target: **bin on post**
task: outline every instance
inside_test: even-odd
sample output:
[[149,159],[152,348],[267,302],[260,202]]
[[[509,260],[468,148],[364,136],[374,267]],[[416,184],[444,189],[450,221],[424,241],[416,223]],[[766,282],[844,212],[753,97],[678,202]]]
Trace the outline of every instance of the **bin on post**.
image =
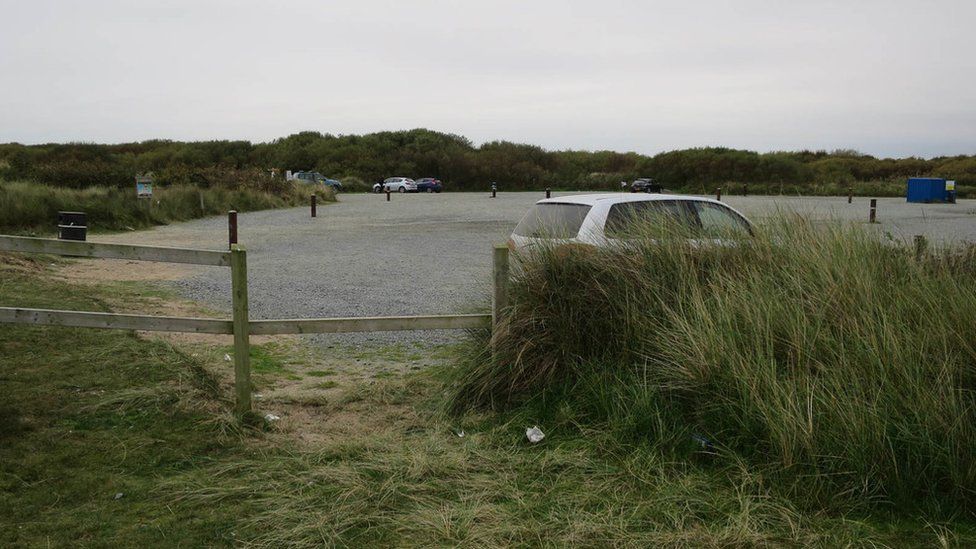
[[87,215],[83,212],[58,211],[58,239],[65,240],[82,241],[86,241],[87,231]]

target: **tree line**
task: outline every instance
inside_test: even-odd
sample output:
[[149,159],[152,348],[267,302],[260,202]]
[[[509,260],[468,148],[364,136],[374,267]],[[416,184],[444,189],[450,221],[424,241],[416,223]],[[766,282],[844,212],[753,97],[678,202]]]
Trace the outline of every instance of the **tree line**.
[[463,136],[421,129],[354,135],[334,135],[305,131],[268,142],[230,141],[185,142],[161,140],[116,144],[77,143],[29,145],[0,143],[0,179],[33,181],[76,188],[132,185],[135,173],[153,172],[159,184],[192,184],[205,187],[269,178],[272,169],[317,171],[329,177],[367,184],[392,176],[436,177],[444,181],[448,190],[484,190],[492,181],[507,190],[539,190],[545,187],[568,190],[613,189],[637,177],[652,177],[669,189],[710,192],[713,187],[731,182],[794,190],[827,185],[837,188],[871,182],[903,183],[910,176],[937,176],[956,180],[959,185],[976,185],[976,155],[924,158],[879,158],[849,150],[757,153],[753,151],[714,147],[674,150],[649,156],[633,152],[595,151],[549,151],[538,146],[497,140],[477,146]]

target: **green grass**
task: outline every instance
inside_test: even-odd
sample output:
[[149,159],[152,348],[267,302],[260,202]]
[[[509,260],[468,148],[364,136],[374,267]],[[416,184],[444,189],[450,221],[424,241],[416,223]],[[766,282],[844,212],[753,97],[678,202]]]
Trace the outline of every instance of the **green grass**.
[[[155,545],[171,543],[175,535],[191,546],[233,541],[232,524],[240,505],[208,509],[174,505],[156,491],[159,479],[213,463],[239,446],[239,437],[227,435],[237,429],[224,414],[214,414],[217,390],[214,380],[190,357],[166,344],[139,340],[132,333],[64,328],[56,329],[0,325],[0,377],[4,391],[0,412],[0,535],[6,546],[33,545]],[[47,280],[36,264],[17,262],[27,270],[0,267],[0,303],[71,309],[104,310],[105,297],[118,288],[95,289],[92,293]]]
[[[74,189],[27,182],[14,182],[0,181],[0,232],[37,232],[46,235],[57,231],[57,211],[84,211],[87,215],[89,230],[132,230],[208,216],[225,214],[229,210],[248,211],[295,206],[309,203],[309,186],[283,182],[274,192],[242,186],[237,188],[217,187],[203,188],[187,185],[163,187],[156,186],[152,200],[138,199],[133,188],[90,187],[85,189]],[[322,202],[335,201],[335,196],[330,190],[322,188],[316,192]]]
[[[139,339],[127,332],[0,325],[0,378],[4,391],[0,420],[0,533],[4,546],[253,546],[257,547],[511,545],[599,546],[854,545],[970,545],[976,536],[964,513],[951,517],[866,506],[811,510],[804,500],[776,489],[776,468],[697,451],[679,460],[674,455],[621,444],[620,432],[611,426],[583,422],[568,401],[553,401],[556,418],[528,405],[501,412],[473,412],[451,417],[440,410],[455,373],[450,364],[403,376],[343,382],[335,399],[307,393],[291,404],[271,404],[282,419],[261,431],[242,428],[229,416],[231,385],[210,372],[230,367],[219,347],[202,360],[166,343]],[[141,289],[121,286],[71,286],[46,274],[47,259],[35,263],[6,255],[0,263],[0,304],[103,311],[121,297],[137,305]],[[255,367],[268,369],[266,384],[282,377],[289,364],[312,360],[287,344],[264,344],[255,355]],[[535,446],[524,441],[525,427],[540,424],[548,438]],[[341,361],[356,360],[352,352],[329,350]],[[431,356],[452,356],[456,349],[430,349]],[[401,350],[380,349],[378,355],[387,359]],[[289,423],[297,417],[311,418],[296,428]],[[324,363],[310,371],[329,371]]]
[[484,337],[474,338],[454,394],[454,410],[491,407],[583,437],[594,431],[612,433],[615,451],[648,453],[681,462],[703,460],[718,472],[739,466],[761,476],[771,492],[796,502],[798,508],[817,513],[896,511],[943,521],[976,513],[976,402],[973,395],[976,347],[967,327],[976,325],[976,258],[971,251],[940,252],[935,256],[914,258],[910,250],[877,239],[855,226],[816,227],[798,218],[772,221],[753,241],[736,247],[689,248],[682,239],[642,240],[625,250],[563,249],[540,250],[525,261],[513,287],[513,303],[507,325],[498,338],[499,354],[495,362],[486,357]]

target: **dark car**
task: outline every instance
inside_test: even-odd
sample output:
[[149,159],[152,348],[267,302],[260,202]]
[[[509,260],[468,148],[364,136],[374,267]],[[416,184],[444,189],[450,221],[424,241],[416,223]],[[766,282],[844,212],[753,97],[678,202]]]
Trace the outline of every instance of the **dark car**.
[[442,183],[439,179],[427,177],[425,178],[416,179],[417,188],[417,192],[426,192],[430,193],[433,192],[440,193],[443,187]]
[[655,182],[650,178],[637,178],[631,185],[631,192],[660,193],[661,191],[661,185]]

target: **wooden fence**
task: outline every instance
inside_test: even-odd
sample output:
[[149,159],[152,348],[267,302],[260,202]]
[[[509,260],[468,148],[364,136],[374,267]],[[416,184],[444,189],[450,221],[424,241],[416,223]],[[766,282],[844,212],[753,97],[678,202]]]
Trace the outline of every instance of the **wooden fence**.
[[242,246],[232,243],[230,251],[221,251],[81,242],[0,235],[0,251],[55,254],[66,256],[121,259],[230,267],[232,287],[232,319],[220,319],[159,316],[10,307],[0,307],[0,323],[7,323],[150,331],[222,334],[234,334],[235,410],[240,416],[251,410],[251,389],[249,351],[249,335],[260,335],[463,329],[488,329],[499,321],[501,312],[507,304],[507,288],[509,276],[508,247],[496,244],[493,251],[493,297],[491,314],[477,314],[256,320],[249,320],[246,251]]

